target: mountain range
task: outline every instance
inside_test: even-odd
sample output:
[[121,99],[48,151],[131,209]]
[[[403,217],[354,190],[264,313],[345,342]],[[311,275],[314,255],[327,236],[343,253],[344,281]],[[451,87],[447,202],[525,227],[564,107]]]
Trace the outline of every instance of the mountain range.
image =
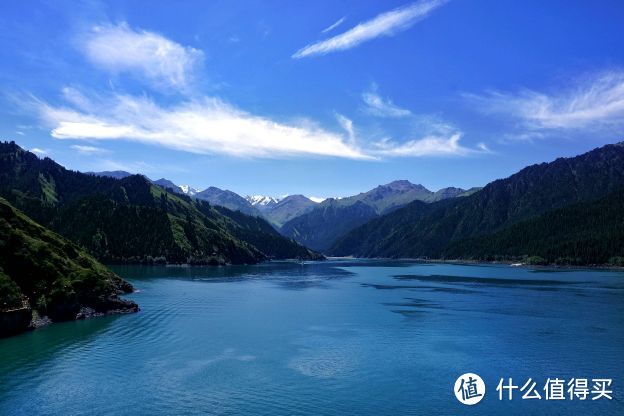
[[421,201],[414,201],[401,208],[366,223],[341,236],[327,252],[338,256],[420,258],[424,257],[479,260],[537,258],[549,263],[555,262],[577,264],[602,263],[622,257],[622,213],[616,214],[624,183],[624,142],[598,148],[573,158],[560,158],[552,162],[530,166],[507,178],[492,182],[480,190],[462,198],[447,199],[428,204]]
[[459,188],[443,188],[436,192],[431,191],[419,184],[413,184],[406,180],[398,180],[385,185],[381,185],[369,191],[353,196],[339,199],[335,198],[326,199],[308,212],[293,218],[285,223],[279,231],[283,234],[315,250],[326,251],[340,237],[351,230],[373,219],[393,211],[413,201],[431,202],[468,195],[479,188],[475,188],[467,191]]
[[[173,193],[188,195],[208,202],[213,205],[220,206],[252,216],[259,216],[267,220],[278,230],[287,221],[311,210],[317,203],[302,195],[293,195],[277,198],[279,197],[264,196],[260,195],[243,197],[229,190],[225,190],[212,186],[200,191],[187,185],[178,185],[167,179],[163,178],[156,180],[152,180],[143,175],[149,181],[164,188]],[[129,172],[121,171],[105,171],[101,172],[86,172],[91,175],[122,179],[133,175]]]
[[[150,189],[147,193],[166,200],[166,215],[174,217],[172,229],[173,241],[181,242],[180,235],[187,239],[164,257],[183,261],[196,258],[188,250],[180,255],[180,247],[193,248],[192,233],[188,234],[180,213],[184,212],[187,223],[206,224],[204,217],[208,216],[232,239],[248,249],[253,247],[267,258],[279,258],[303,249],[311,257],[317,255],[303,247],[336,256],[431,258],[483,260],[531,259],[535,262],[577,264],[619,262],[624,255],[617,241],[622,232],[615,208],[624,186],[624,144],[619,143],[599,148],[578,156],[530,166],[507,178],[494,181],[481,188],[464,189],[451,187],[434,192],[405,180],[399,180],[353,196],[315,202],[302,195],[292,195],[280,198],[258,195],[243,197],[231,191],[212,187],[199,191],[177,185],[166,179],[151,181],[144,177],[119,171],[94,173],[85,176],[120,178],[123,191],[111,189],[99,194],[107,201],[92,202],[91,210],[112,203],[124,203],[141,207],[133,224],[137,233],[142,228],[139,220],[155,213],[134,200],[145,198],[145,185]],[[0,194],[36,219],[78,242],[106,261],[119,259],[120,250],[98,251],[96,229],[77,236],[66,217],[64,198],[59,199],[57,180],[44,171],[26,185],[22,176],[16,174],[8,194],[4,180],[0,180]],[[38,202],[57,207],[54,215],[38,206],[33,209],[29,192],[39,187]],[[263,257],[252,250],[232,262],[262,261]],[[228,255],[209,259],[218,263],[232,261]],[[167,241],[157,238],[140,240],[146,245]],[[277,240],[286,244],[275,253],[270,250]],[[72,209],[82,212],[88,211],[89,205]],[[110,236],[106,240],[109,247],[116,239]],[[100,183],[93,183],[92,188],[107,187]],[[197,242],[201,248],[206,240],[201,238]],[[41,165],[54,164],[48,158]],[[142,258],[137,252],[130,259]],[[82,229],[90,229],[87,220]]]
[[273,258],[320,258],[319,254],[313,252],[292,240],[283,237],[262,218],[245,215],[222,207],[217,208],[206,202],[180,193],[173,193],[140,175],[125,176],[121,179],[67,170],[49,158],[40,159],[35,155],[22,149],[13,142],[0,144],[0,195],[40,224],[48,227],[84,248],[100,260],[108,262],[155,262],[222,264],[254,263]]
[[336,256],[496,261],[570,265],[607,264],[624,266],[624,142],[608,145],[575,157],[529,166],[510,176],[470,190],[447,188],[434,192],[405,180],[395,181],[347,198],[331,198],[318,203],[300,194],[279,198],[259,196],[247,197],[213,187],[200,191],[177,185],[164,178],[154,181],[122,171],[85,173],[68,170],[47,157],[42,159],[11,142],[1,142],[0,151],[0,337],[21,331],[42,315],[57,321],[139,310],[135,303],[117,298],[119,294],[130,292],[133,287],[98,262],[132,262],[208,264],[249,264],[271,259],[323,259],[316,250]]
[[[451,198],[469,195],[481,188],[464,189],[452,187],[444,188],[434,192],[419,184],[413,184],[406,180],[398,180],[357,195],[340,198],[329,198],[317,203],[302,195],[290,195],[283,197],[256,195],[243,197],[231,191],[210,186],[202,191],[183,192],[189,187],[177,185],[166,179],[160,179],[152,182],[176,193],[185,193],[199,199],[207,201],[213,205],[225,207],[252,216],[259,216],[270,222],[281,234],[315,250],[322,251],[327,250],[342,235],[374,218],[381,216],[416,200],[429,203]],[[100,172],[91,174],[121,177],[131,174],[117,171],[115,172]]]

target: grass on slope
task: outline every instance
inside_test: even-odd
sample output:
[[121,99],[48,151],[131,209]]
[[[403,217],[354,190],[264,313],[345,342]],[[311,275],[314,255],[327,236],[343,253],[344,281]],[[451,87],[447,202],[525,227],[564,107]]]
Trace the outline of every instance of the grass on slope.
[[82,306],[86,306],[103,312],[113,309],[136,308],[136,304],[116,298],[118,294],[132,291],[132,286],[113,273],[77,246],[55,233],[41,226],[13,207],[5,200],[0,197],[0,267],[3,271],[0,275],[1,296],[0,305],[15,306],[24,296],[28,301],[30,306],[55,320],[74,319]]

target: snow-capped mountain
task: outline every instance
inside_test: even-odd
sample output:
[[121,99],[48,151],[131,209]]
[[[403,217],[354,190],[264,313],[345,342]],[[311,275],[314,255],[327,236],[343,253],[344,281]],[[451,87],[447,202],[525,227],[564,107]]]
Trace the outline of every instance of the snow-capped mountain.
[[259,205],[260,206],[267,206],[277,204],[284,197],[275,197],[260,195],[254,195],[252,196],[246,196],[245,199],[253,206]]
[[199,190],[188,185],[179,185],[178,187],[182,192],[182,193],[186,194],[190,196],[193,196],[199,192]]
[[167,179],[162,178],[155,181],[152,181],[154,184],[159,185],[174,192],[179,193],[185,194],[191,196],[193,196],[199,192],[197,189],[193,188],[188,185],[178,185]]

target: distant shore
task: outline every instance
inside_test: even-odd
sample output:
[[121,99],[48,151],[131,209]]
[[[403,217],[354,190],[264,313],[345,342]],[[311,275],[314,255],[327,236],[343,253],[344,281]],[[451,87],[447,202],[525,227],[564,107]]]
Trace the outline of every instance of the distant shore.
[[476,265],[480,264],[489,265],[504,265],[522,268],[551,269],[599,269],[624,271],[624,266],[619,266],[607,264],[568,265],[554,264],[531,264],[518,261],[506,260],[492,261],[465,259],[442,259],[420,258],[394,258],[372,257],[336,256],[327,256],[328,260],[336,259],[353,260],[366,260],[389,261],[401,261],[427,263],[436,263],[462,265]]

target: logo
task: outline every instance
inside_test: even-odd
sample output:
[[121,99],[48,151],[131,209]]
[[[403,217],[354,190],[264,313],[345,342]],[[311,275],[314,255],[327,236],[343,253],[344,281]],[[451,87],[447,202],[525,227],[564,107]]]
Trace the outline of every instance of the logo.
[[454,385],[454,393],[456,397],[462,404],[469,405],[473,405],[479,403],[485,395],[486,390],[484,382],[481,377],[473,373],[465,373],[457,379]]

